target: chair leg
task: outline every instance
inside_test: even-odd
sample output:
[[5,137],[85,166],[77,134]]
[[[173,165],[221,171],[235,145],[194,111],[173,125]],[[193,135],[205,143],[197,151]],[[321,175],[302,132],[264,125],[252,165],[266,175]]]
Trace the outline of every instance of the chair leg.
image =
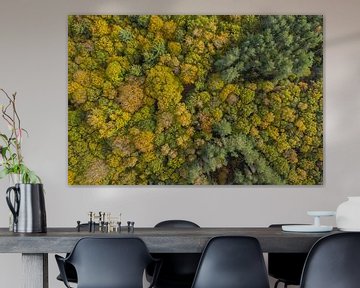
[[274,285],[274,288],[277,288],[279,284],[280,283],[284,283],[284,286],[282,287],[287,288],[288,287],[287,283],[280,280],[277,280]]

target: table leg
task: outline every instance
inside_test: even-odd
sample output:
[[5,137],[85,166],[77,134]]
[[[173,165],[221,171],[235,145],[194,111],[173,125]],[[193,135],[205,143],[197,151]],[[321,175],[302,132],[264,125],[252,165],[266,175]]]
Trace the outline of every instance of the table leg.
[[22,253],[22,262],[23,284],[23,288],[48,288],[48,254],[38,254]]

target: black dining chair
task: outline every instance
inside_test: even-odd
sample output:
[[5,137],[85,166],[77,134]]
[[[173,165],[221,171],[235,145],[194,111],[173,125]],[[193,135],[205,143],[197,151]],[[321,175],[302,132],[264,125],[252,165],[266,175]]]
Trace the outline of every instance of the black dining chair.
[[[64,265],[65,274],[67,278],[67,281],[73,283],[77,283],[77,274],[75,269],[73,265],[69,263],[65,262]],[[89,229],[89,224],[87,223],[84,223],[80,224],[80,229]],[[55,278],[58,280],[63,282],[63,280],[61,274],[60,274]],[[95,229],[99,229],[99,224],[97,223],[95,223]],[[69,253],[67,253],[66,256],[67,258],[69,255]]]
[[[268,275],[278,280],[274,283],[274,288],[277,288],[280,283],[283,283],[284,287],[285,288],[289,285],[300,285],[300,281],[302,272],[307,255],[307,253],[268,253]],[[287,224],[273,224],[268,227],[273,228],[281,228],[282,225],[289,225]]]
[[[190,288],[192,284],[196,271],[201,255],[200,253],[157,253],[152,255],[158,259],[161,259],[162,263],[162,266],[158,276],[154,287],[159,288]],[[187,220],[167,220],[157,223],[155,226],[156,229],[171,228],[169,229],[184,228],[192,228],[196,229],[201,227],[195,223]],[[147,280],[151,279],[153,274],[153,268],[151,265],[147,270]]]
[[195,277],[192,288],[269,288],[267,273],[261,248],[257,239],[252,237],[244,236],[220,236],[211,239],[208,243],[203,252]]
[[[152,258],[144,242],[138,238],[89,238],[80,239],[68,257],[64,258],[58,255],[55,256],[61,276],[66,287],[70,287],[65,270],[65,263],[69,263],[74,266],[77,274],[77,288],[92,288],[96,287],[107,288],[143,288],[143,275],[146,268],[149,264],[156,262],[159,264],[155,266],[154,281],[159,270],[160,262]],[[152,282],[149,287],[154,287]]]
[[[74,266],[71,264],[67,262],[64,262],[63,267],[64,265],[64,273],[66,276],[67,282],[76,283],[77,283],[77,274]],[[58,280],[64,282],[63,278],[61,274],[57,274],[59,275],[55,278]],[[66,256],[67,257],[69,254],[66,255]]]
[[360,287],[360,233],[358,232],[348,232],[346,233],[339,233],[326,236],[316,242],[310,251],[304,267],[300,288],[356,288]]

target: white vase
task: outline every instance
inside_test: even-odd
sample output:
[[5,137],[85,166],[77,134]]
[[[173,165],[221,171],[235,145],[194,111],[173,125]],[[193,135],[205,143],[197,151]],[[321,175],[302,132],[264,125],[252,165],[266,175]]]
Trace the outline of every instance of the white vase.
[[340,204],[337,209],[336,214],[336,223],[338,228],[343,231],[360,231],[360,196],[355,196],[357,197],[348,197],[348,200]]

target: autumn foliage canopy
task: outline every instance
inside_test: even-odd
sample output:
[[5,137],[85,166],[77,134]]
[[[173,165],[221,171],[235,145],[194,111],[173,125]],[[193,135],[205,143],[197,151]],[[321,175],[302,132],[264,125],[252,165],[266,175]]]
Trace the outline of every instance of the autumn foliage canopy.
[[68,180],[70,185],[222,184],[273,184],[314,185],[323,183],[323,21],[321,16],[255,16],[192,16],[188,15],[88,16],[69,16],[68,23]]

